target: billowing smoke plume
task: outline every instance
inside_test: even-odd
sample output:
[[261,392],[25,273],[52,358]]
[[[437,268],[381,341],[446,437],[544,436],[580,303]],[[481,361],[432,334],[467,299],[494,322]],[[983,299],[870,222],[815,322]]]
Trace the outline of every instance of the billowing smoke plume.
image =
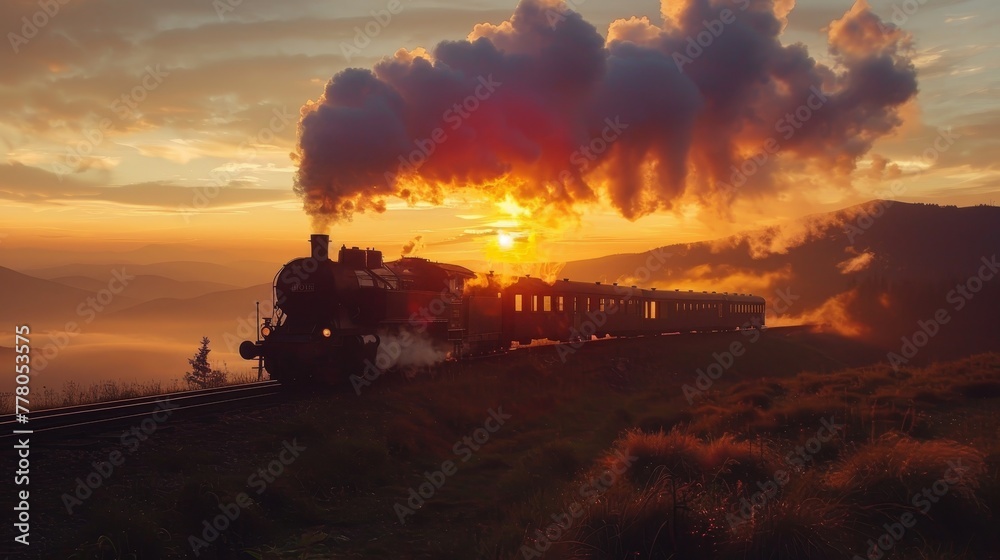
[[466,40],[441,42],[431,52],[402,50],[369,69],[348,69],[333,77],[319,100],[304,106],[297,157],[299,165],[295,188],[319,228],[351,217],[355,212],[384,211],[387,196],[437,203],[454,190],[467,189],[498,201],[510,198],[532,210],[572,212],[577,204],[607,200],[625,217],[631,219],[690,200],[724,211],[736,196],[763,197],[802,185],[802,177],[819,176],[841,186],[874,141],[901,124],[896,110],[915,95],[917,88],[908,35],[872,14],[864,0],[828,27],[831,68],[815,62],[802,44],[782,45],[779,39],[794,0],[666,0],[660,25],[639,17],[613,22],[606,41],[590,23],[558,1],[522,0],[510,20],[499,25],[478,24]]

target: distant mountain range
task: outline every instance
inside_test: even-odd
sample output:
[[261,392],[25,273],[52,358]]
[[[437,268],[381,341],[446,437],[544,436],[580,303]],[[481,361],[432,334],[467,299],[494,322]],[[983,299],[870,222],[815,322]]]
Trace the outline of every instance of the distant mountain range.
[[[112,264],[77,263],[23,270],[24,273],[43,279],[60,279],[85,277],[99,282],[106,281],[112,270],[125,268],[130,275],[162,278],[158,279],[148,278],[149,282],[209,282],[222,284],[224,288],[247,287],[270,279],[280,265],[265,262],[245,261],[235,263],[221,264],[211,261],[173,261],[145,264],[138,264],[127,261],[119,261]],[[80,280],[70,280],[71,283],[78,284]]]

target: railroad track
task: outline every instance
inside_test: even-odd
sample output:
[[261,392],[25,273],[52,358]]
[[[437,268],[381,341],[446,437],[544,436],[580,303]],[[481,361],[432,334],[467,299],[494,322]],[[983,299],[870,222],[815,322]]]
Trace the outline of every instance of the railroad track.
[[154,412],[169,410],[171,417],[177,415],[187,417],[221,412],[276,400],[280,392],[280,383],[276,381],[263,381],[251,383],[206,389],[178,392],[97,403],[42,410],[28,414],[29,420],[27,424],[18,423],[14,414],[0,416],[0,443],[13,440],[15,430],[30,430],[37,439],[52,440],[84,435],[89,436],[98,435],[117,428],[135,425],[152,416]]

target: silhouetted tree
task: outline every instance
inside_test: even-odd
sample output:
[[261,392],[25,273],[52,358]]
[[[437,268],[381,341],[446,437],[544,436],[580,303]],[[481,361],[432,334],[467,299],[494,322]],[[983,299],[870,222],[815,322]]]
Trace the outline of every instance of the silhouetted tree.
[[201,346],[194,356],[188,360],[193,369],[185,374],[185,380],[189,386],[196,386],[200,388],[213,387],[220,386],[225,383],[227,375],[225,371],[212,368],[208,361],[208,355],[211,351],[209,347],[210,341],[208,337],[203,337],[201,341]]

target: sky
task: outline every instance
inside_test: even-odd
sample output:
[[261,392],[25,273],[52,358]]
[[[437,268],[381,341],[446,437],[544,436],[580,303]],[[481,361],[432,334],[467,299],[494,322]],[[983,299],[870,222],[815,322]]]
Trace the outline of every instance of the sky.
[[[593,189],[594,197],[571,201],[571,210],[553,215],[546,210],[563,204],[522,190],[446,189],[435,196],[385,197],[384,211],[357,213],[319,221],[303,212],[303,199],[294,191],[300,163],[325,156],[321,149],[299,143],[300,117],[332,103],[326,87],[344,69],[411,64],[415,53],[433,58],[438,43],[484,36],[513,53],[521,48],[504,27],[517,7],[517,1],[394,0],[321,2],[244,0],[182,0],[152,3],[117,0],[71,0],[42,9],[43,2],[13,0],[0,3],[0,20],[7,42],[0,49],[0,249],[71,247],[79,251],[135,248],[146,244],[175,243],[224,248],[234,257],[280,259],[316,229],[326,229],[338,244],[379,247],[392,257],[410,242],[421,256],[450,261],[481,260],[565,261],[708,239],[879,198],[963,205],[996,202],[1000,188],[996,162],[1000,124],[996,25],[1000,22],[1000,6],[989,0],[881,0],[859,5],[849,1],[777,0],[774,11],[786,17],[778,36],[781,47],[800,44],[817,64],[838,73],[872,36],[850,39],[831,51],[831,23],[863,8],[897,26],[891,48],[916,69],[916,88],[889,109],[862,104],[848,115],[856,121],[859,149],[820,143],[776,155],[775,171],[758,178],[780,184],[717,205],[713,193],[692,188],[714,163],[693,164],[667,202],[641,199],[640,212],[618,197],[615,185]],[[559,9],[577,12],[605,39],[642,41],[670,25],[665,20],[682,2],[574,0]],[[850,83],[877,97],[881,81],[869,73],[866,83]],[[747,124],[727,121],[720,134],[745,135]],[[730,149],[748,156],[755,151],[737,140]],[[622,162],[618,155],[603,171],[605,178]],[[842,144],[852,144],[851,128],[843,128]],[[460,163],[459,141],[447,147]]]

